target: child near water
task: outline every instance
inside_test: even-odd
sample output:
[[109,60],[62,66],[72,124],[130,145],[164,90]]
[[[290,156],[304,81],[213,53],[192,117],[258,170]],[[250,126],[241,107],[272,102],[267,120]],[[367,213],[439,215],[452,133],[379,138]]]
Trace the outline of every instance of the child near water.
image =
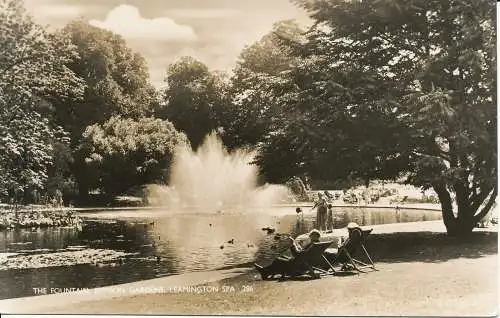
[[304,218],[302,209],[299,207],[296,208],[297,220],[297,230],[301,233],[305,227],[304,222]]

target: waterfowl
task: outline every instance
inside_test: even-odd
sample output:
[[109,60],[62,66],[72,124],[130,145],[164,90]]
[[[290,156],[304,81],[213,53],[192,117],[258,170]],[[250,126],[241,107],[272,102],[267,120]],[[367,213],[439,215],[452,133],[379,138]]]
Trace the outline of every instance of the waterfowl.
[[264,227],[266,228],[262,228],[262,230],[267,232],[267,234],[271,234],[275,232],[275,229],[268,227]]

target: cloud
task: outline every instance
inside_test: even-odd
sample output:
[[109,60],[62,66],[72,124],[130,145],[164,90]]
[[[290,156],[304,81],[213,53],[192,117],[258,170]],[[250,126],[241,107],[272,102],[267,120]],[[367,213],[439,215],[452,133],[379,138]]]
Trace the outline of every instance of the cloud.
[[174,20],[164,17],[149,19],[141,16],[138,8],[130,5],[119,5],[111,10],[104,21],[94,20],[90,20],[89,23],[97,27],[109,30],[129,39],[133,39],[152,40],[165,42],[172,41],[193,41],[197,39],[195,32],[190,26],[177,24]]
[[166,13],[170,16],[181,18],[204,19],[209,19],[229,17],[237,15],[240,11],[234,9],[220,8],[208,8],[198,9],[192,8],[194,9],[169,9]]

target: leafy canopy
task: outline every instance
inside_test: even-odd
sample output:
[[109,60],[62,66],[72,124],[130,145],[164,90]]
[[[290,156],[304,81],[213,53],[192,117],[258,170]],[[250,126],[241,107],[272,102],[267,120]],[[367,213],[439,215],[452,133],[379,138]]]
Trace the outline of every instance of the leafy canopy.
[[47,117],[51,111],[51,101],[56,97],[61,100],[78,98],[82,94],[84,85],[66,65],[77,58],[74,48],[68,40],[58,33],[52,34],[34,22],[25,10],[22,1],[8,0],[0,0],[0,7],[0,86],[0,199],[6,198],[24,199],[31,190],[45,190],[49,170],[53,163],[53,145],[55,141],[67,143],[68,139],[62,131],[51,123]]
[[[448,230],[472,228],[473,224],[489,210],[497,194],[496,169],[496,139],[495,52],[494,5],[488,1],[435,0],[387,1],[347,1],[297,0],[298,4],[307,10],[315,23],[308,33],[306,44],[297,43],[290,46],[294,55],[300,58],[300,63],[281,75],[282,80],[274,90],[283,92],[276,96],[283,109],[282,126],[271,133],[259,160],[265,172],[270,173],[275,166],[268,163],[277,161],[275,153],[286,154],[287,149],[297,149],[296,153],[289,155],[296,168],[310,172],[317,178],[341,178],[349,175],[362,177],[366,179],[406,177],[409,183],[426,188],[434,188],[440,197]],[[452,212],[451,194],[456,197],[459,211]]]
[[102,124],[96,124],[88,127],[84,133],[84,142],[83,147],[87,155],[85,161],[95,179],[93,185],[102,189],[108,194],[121,194],[132,186],[155,182],[160,184],[165,182],[174,152],[177,147],[189,145],[185,134],[178,132],[170,122],[150,117],[144,117],[137,120],[115,116]]
[[186,134],[192,146],[196,149],[202,142],[207,134],[221,126],[223,112],[228,102],[228,84],[224,74],[219,72],[211,72],[205,64],[191,57],[183,57],[170,65],[167,71],[166,81],[168,86],[163,93],[162,102],[157,111],[157,116],[171,121],[175,127]]

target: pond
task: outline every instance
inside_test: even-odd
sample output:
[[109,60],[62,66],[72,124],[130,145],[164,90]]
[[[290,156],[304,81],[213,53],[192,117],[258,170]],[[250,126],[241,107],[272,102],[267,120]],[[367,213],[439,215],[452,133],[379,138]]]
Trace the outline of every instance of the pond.
[[[0,299],[28,296],[34,296],[33,288],[91,288],[123,283],[188,272],[217,269],[255,262],[267,262],[287,249],[290,241],[276,237],[276,233],[300,234],[312,228],[313,217],[311,213],[305,216],[305,227],[298,229],[294,207],[283,208],[274,208],[269,211],[243,213],[172,213],[157,211],[121,211],[89,213],[80,213],[84,220],[84,225],[81,231],[71,228],[58,228],[6,231],[0,232]],[[334,208],[335,227],[340,228],[353,221],[361,225],[437,220],[441,218],[440,212],[427,210],[386,209],[370,208],[343,208]],[[268,235],[262,227],[273,227],[277,232]]]

